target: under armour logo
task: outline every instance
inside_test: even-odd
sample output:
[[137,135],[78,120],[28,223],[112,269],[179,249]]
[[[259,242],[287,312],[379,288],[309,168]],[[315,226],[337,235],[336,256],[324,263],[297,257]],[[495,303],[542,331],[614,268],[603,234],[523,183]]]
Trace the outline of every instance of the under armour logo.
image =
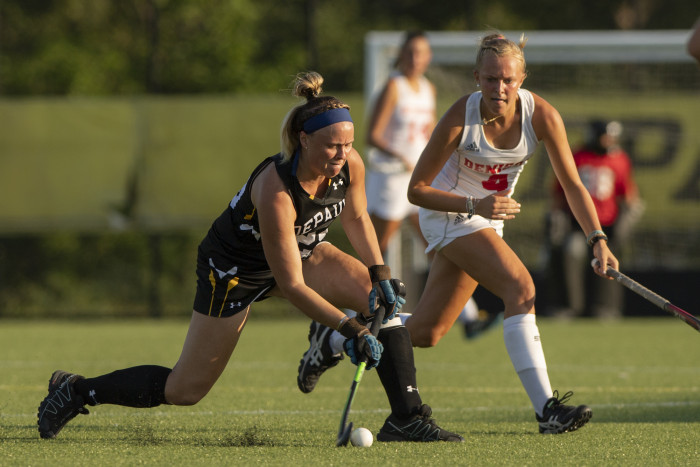
[[413,392],[419,392],[417,388],[410,385],[406,387],[406,391],[410,393]]

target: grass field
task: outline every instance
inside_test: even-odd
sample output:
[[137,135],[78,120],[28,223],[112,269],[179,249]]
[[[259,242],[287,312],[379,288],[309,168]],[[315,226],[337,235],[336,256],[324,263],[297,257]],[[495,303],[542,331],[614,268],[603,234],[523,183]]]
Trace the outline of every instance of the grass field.
[[[534,414],[507,357],[500,331],[494,331],[474,341],[466,341],[455,327],[436,348],[415,350],[419,384],[424,401],[430,404],[440,425],[465,435],[465,444],[376,443],[370,448],[336,448],[333,444],[354,369],[347,359],[324,376],[313,394],[300,394],[295,381],[298,361],[306,346],[307,321],[300,319],[271,319],[253,316],[224,375],[207,397],[195,407],[161,407],[141,410],[105,405],[73,420],[55,440],[41,440],[36,429],[36,411],[52,371],[59,368],[92,376],[125,367],[148,363],[173,366],[188,326],[186,320],[145,321],[42,322],[5,320],[1,322],[0,387],[0,465],[318,465],[700,465],[700,335],[674,317],[626,319],[618,322],[579,321],[563,322],[539,318],[552,383],[560,392],[575,391],[573,402],[589,404],[595,413],[591,422],[578,432],[555,436],[538,434]],[[388,404],[373,370],[365,374],[350,417],[356,426],[365,426],[376,434],[388,412]]]

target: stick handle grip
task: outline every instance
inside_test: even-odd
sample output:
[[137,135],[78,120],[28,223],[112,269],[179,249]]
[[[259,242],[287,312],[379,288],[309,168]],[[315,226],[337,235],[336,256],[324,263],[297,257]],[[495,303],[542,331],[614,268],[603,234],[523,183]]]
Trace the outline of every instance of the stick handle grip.
[[631,279],[625,275],[614,269],[609,268],[605,271],[607,275],[641,296],[660,308],[665,309],[666,304],[670,302],[666,299]]
[[373,320],[370,327],[370,331],[373,336],[377,337],[379,331],[381,327],[386,311],[384,306],[380,305],[375,312],[373,316]]
[[[611,277],[615,280],[660,308],[664,309],[669,301],[618,271],[612,268],[608,267],[605,272],[607,276]],[[591,266],[595,267],[600,263],[595,257],[591,262]]]

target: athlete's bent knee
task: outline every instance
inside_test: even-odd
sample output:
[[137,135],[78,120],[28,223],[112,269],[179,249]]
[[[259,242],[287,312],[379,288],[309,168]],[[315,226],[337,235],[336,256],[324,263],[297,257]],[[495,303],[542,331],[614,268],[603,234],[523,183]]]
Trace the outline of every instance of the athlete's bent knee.
[[189,391],[187,392],[176,392],[170,393],[166,392],[166,399],[168,403],[173,405],[180,406],[191,406],[196,404],[204,398],[208,391],[204,392]]
[[413,329],[409,328],[409,333],[410,331],[412,345],[415,347],[425,348],[434,347],[447,332],[447,329],[443,329],[442,327],[425,327],[418,329]]
[[177,383],[169,380],[165,390],[165,396],[167,403],[179,406],[191,406],[196,404],[206,396],[211,388],[212,384],[196,384],[192,381],[188,381]]
[[528,275],[515,281],[506,288],[507,292],[500,297],[503,300],[506,310],[510,315],[530,312],[533,308],[535,304],[535,287],[532,278]]

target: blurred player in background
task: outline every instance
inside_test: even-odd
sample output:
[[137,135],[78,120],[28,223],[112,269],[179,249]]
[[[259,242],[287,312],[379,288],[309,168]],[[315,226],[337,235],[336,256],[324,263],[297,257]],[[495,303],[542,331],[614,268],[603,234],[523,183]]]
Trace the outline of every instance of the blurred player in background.
[[[191,322],[179,360],[172,369],[155,365],[137,366],[90,378],[58,370],[50,377],[48,394],[39,406],[38,423],[41,438],[54,438],[67,422],[79,414],[88,414],[85,405],[113,404],[139,408],[155,407],[163,404],[194,405],[208,393],[226,367],[246,323],[252,303],[273,296],[285,298],[311,318],[340,332],[340,345],[355,365],[366,359],[369,368],[375,367],[389,399],[391,413],[379,435],[383,441],[463,441],[462,437],[439,428],[418,393],[410,337],[400,319],[394,317],[403,300],[388,267],[384,265],[374,230],[366,210],[365,177],[363,160],[353,147],[354,129],[348,106],[332,96],[320,96],[323,78],[314,71],[298,75],[294,85],[294,94],[307,100],[290,111],[283,123],[281,134],[282,152],[261,162],[200,243],[197,261],[197,286]],[[337,217],[361,261],[324,241],[329,226]],[[386,322],[379,331],[381,342],[370,333],[366,325],[372,297],[388,309]],[[351,319],[339,310],[341,305],[362,313]],[[416,430],[408,432],[405,425]]]
[[436,92],[434,86],[424,75],[431,62],[432,54],[428,39],[423,32],[410,32],[405,35],[395,66],[396,70],[392,73],[378,97],[372,111],[367,139],[368,147],[367,196],[369,213],[376,231],[382,253],[386,255],[390,241],[399,230],[403,221],[408,220],[422,240],[418,219],[418,208],[409,202],[406,195],[412,171],[434,128],[436,117]]
[[[403,222],[407,220],[414,229],[418,238],[427,246],[420,230],[418,215],[418,207],[410,203],[405,195],[413,169],[428,141],[436,122],[436,89],[425,75],[433,56],[428,37],[421,31],[406,32],[395,63],[395,68],[379,94],[371,114],[367,139],[368,147],[367,196],[369,212],[378,237],[379,244],[385,259],[391,241],[399,231]],[[467,338],[474,338],[498,322],[500,315],[481,312],[474,299],[470,298],[460,317]],[[430,252],[429,263],[434,254]]]
[[[622,317],[624,290],[613,282],[596,276],[589,266],[594,255],[587,248],[585,236],[578,227],[575,216],[567,204],[564,190],[559,182],[555,180],[552,196],[552,210],[549,214],[549,275],[550,299],[555,299],[555,295],[561,295],[559,306],[555,306],[548,313],[560,317],[574,317],[586,315],[602,318],[617,318]],[[644,208],[639,197],[637,186],[634,180],[632,163],[627,153],[620,147],[619,143],[623,128],[619,122],[596,119],[589,123],[584,145],[573,154],[574,161],[582,181],[591,196],[602,227],[609,239],[609,244],[620,254],[629,239],[632,228],[640,218]]]

